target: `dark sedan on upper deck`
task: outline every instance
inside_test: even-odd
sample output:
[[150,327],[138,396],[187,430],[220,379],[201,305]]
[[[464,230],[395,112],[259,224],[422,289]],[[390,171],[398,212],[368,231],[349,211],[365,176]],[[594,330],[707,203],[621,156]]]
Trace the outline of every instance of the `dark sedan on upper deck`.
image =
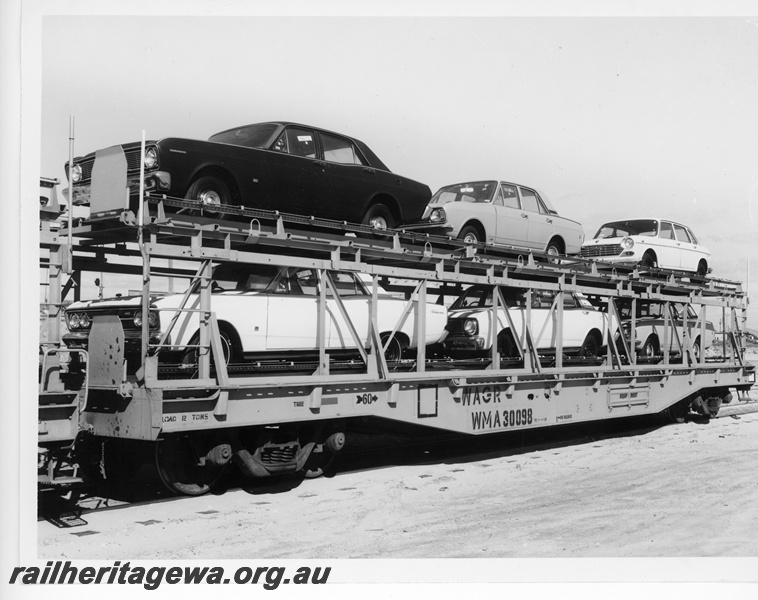
[[[127,164],[127,184],[133,192],[138,188],[141,160],[145,168],[145,189],[169,196],[201,200],[205,211],[214,216],[214,208],[220,205],[235,205],[365,224],[380,229],[419,222],[431,197],[429,186],[392,173],[367,145],[356,139],[310,126],[287,122],[267,122],[228,129],[211,136],[208,141],[178,138],[166,138],[146,143],[144,157],[140,156],[140,143],[122,145]],[[89,204],[95,153],[75,159],[70,175],[67,162],[66,171],[72,186],[74,204]],[[136,193],[129,207],[136,212]],[[442,220],[443,212],[436,212],[434,220]]]

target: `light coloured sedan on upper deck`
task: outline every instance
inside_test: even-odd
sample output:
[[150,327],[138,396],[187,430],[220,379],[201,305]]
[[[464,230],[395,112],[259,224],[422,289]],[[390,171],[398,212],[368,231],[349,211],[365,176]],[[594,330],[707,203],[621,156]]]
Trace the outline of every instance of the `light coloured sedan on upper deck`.
[[647,268],[661,268],[693,272],[702,277],[710,272],[710,251],[699,243],[691,229],[673,221],[657,219],[630,219],[610,222],[602,225],[592,240],[585,242],[581,250],[581,257],[596,258],[604,262],[632,265],[640,265]]
[[585,237],[582,224],[560,216],[545,197],[532,188],[507,182],[492,180],[484,180],[444,186],[433,195],[426,212],[444,206],[447,224],[453,228],[449,235],[469,243],[486,242],[521,247],[545,253],[551,256],[578,254]]

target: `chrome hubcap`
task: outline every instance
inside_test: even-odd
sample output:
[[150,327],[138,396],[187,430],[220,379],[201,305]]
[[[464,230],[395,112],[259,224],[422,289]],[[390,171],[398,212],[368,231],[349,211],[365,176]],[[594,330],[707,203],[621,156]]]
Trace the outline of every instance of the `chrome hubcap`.
[[198,198],[204,205],[209,206],[220,206],[222,202],[220,195],[214,190],[205,190],[199,194]]

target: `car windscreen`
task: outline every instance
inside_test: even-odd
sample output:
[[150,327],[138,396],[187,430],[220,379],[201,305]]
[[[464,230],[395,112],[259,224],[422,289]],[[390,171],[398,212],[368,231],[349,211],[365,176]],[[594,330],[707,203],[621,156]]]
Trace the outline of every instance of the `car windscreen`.
[[217,266],[213,273],[213,292],[230,291],[266,291],[281,269],[271,265],[239,265],[231,263],[225,263]]
[[[451,305],[450,310],[492,307],[492,292],[491,288],[473,286],[467,290]],[[525,290],[521,290],[516,288],[507,288],[501,287],[500,289],[503,295],[507,307],[525,306]]]
[[218,133],[210,137],[209,141],[236,145],[245,147],[262,148],[267,148],[272,138],[279,126],[274,123],[265,123],[236,128]]
[[498,187],[498,182],[494,181],[480,181],[476,182],[458,184],[444,187],[437,191],[431,199],[430,204],[442,205],[451,202],[458,202],[481,203],[491,201],[494,194]]
[[606,223],[602,226],[595,235],[593,239],[602,239],[624,237],[635,235],[644,236],[656,236],[658,231],[658,220],[630,220]]

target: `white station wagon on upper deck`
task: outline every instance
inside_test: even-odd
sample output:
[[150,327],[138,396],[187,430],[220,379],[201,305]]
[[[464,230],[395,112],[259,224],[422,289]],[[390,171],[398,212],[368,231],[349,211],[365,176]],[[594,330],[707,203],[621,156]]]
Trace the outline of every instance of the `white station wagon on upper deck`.
[[488,242],[525,248],[545,253],[551,256],[578,254],[584,239],[584,232],[581,224],[560,216],[546,198],[533,189],[520,185],[492,180],[461,183],[443,187],[434,194],[425,213],[425,217],[436,208],[444,207],[447,226],[452,226],[451,237],[461,239],[468,243]]
[[[227,363],[239,362],[246,359],[279,359],[296,360],[302,357],[312,357],[319,347],[317,328],[319,289],[323,282],[315,269],[226,263],[216,267],[213,273],[211,309],[216,314],[223,349]],[[427,302],[425,316],[425,338],[420,340],[416,312],[418,301],[405,316],[406,300],[379,295],[377,303],[377,324],[387,360],[398,360],[405,349],[437,343],[445,334],[447,308]],[[142,323],[141,296],[76,302],[67,307],[66,316],[69,333],[62,338],[69,347],[86,347],[93,318],[97,315],[118,315],[123,326],[127,352],[138,350]],[[369,304],[371,293],[356,274],[347,272],[330,272],[330,276],[363,347],[368,348],[370,335]],[[325,348],[331,352],[357,351],[358,346],[331,290],[327,285],[326,303]],[[182,312],[170,333],[170,346],[176,348],[198,344],[200,297],[193,293],[186,307],[196,312]],[[151,298],[150,323],[151,343],[156,343],[181,304],[183,294],[166,294]]]
[[648,268],[661,268],[693,272],[702,277],[710,272],[709,263],[711,255],[710,251],[699,243],[693,232],[687,227],[678,223],[666,220],[650,219],[633,219],[610,222],[602,225],[592,240],[585,242],[581,250],[581,257],[596,258],[604,262],[632,265],[639,265]]

